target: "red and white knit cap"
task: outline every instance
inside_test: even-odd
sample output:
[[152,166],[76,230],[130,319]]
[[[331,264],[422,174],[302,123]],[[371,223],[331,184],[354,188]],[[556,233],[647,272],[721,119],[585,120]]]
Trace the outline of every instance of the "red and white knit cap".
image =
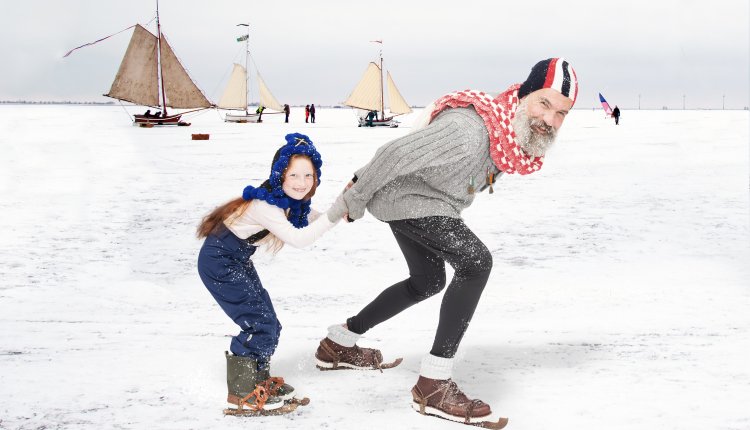
[[526,81],[519,87],[518,98],[520,99],[533,92],[545,88],[550,88],[559,92],[570,99],[575,103],[578,92],[578,83],[575,71],[571,65],[563,58],[552,58],[539,61],[532,69]]

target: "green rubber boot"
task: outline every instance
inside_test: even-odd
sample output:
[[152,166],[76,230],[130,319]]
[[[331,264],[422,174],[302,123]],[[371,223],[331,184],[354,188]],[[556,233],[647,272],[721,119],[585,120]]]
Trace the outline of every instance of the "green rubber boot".
[[257,410],[273,410],[281,407],[285,404],[279,397],[270,395],[263,387],[256,387],[265,379],[261,379],[257,361],[250,358],[238,356],[225,352],[227,363],[227,383],[228,391],[227,402],[241,410],[247,408]]

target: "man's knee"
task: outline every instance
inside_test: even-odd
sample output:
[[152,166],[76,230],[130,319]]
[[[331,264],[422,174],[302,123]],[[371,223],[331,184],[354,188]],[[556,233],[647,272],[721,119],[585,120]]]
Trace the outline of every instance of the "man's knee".
[[444,289],[446,285],[446,277],[445,270],[441,270],[441,271],[427,275],[411,276],[407,285],[407,289],[411,297],[416,301],[422,301],[438,293]]
[[466,252],[465,257],[461,262],[459,267],[455,267],[456,274],[465,277],[488,276],[493,266],[493,258],[491,252],[483,243],[479,242]]

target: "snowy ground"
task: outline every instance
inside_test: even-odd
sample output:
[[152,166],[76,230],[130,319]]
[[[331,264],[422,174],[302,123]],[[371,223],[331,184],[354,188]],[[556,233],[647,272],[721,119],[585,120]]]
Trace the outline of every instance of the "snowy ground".
[[[317,124],[302,123],[300,107],[293,110],[292,124],[283,124],[280,115],[267,117],[266,124],[224,124],[213,110],[192,118],[193,127],[142,129],[131,126],[121,107],[1,106],[0,111],[0,214],[3,228],[0,257],[0,428],[118,428],[151,429],[264,428],[457,429],[460,425],[421,416],[411,410],[409,390],[416,380],[420,358],[431,346],[440,298],[434,298],[373,329],[361,344],[381,348],[387,357],[404,356],[404,364],[387,372],[318,372],[311,357],[327,326],[350,317],[385,287],[404,278],[405,265],[386,225],[371,217],[334,229],[308,250],[285,249],[275,257],[261,256],[255,262],[285,327],[272,369],[313,400],[290,416],[258,419],[222,416],[226,391],[223,352],[236,328],[214,303],[197,276],[195,262],[200,243],[193,235],[198,221],[212,207],[239,194],[246,184],[258,183],[267,173],[272,155],[288,131],[308,133],[324,156],[323,182],[313,206],[325,210],[356,168],[365,163],[380,144],[409,132],[409,116],[400,129],[357,129],[349,109],[320,109]],[[620,127],[603,119],[600,111],[574,111],[540,173],[525,177],[503,176],[491,196],[483,193],[463,215],[493,252],[496,266],[457,358],[455,377],[468,394],[490,402],[496,415],[509,416],[511,429],[750,429],[750,365],[750,267],[748,172],[749,115],[747,111],[624,111]],[[210,141],[191,141],[190,133],[210,133]]]

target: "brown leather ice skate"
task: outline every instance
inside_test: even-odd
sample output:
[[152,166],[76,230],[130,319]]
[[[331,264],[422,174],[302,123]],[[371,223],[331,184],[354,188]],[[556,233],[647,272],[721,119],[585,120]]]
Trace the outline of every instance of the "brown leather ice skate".
[[453,421],[485,428],[500,429],[504,428],[508,421],[507,418],[500,418],[497,422],[487,421],[492,412],[489,405],[478,399],[470,399],[460,390],[455,382],[450,379],[444,380],[431,379],[420,376],[416,385],[412,388],[413,408],[423,415],[429,415]]
[[389,363],[383,363],[383,359],[382,354],[379,350],[370,348],[362,348],[356,345],[352,347],[345,347],[336,343],[326,337],[321,342],[315,354],[317,368],[324,370],[354,369],[365,370],[377,369],[380,371],[398,366],[402,361],[401,357]]

